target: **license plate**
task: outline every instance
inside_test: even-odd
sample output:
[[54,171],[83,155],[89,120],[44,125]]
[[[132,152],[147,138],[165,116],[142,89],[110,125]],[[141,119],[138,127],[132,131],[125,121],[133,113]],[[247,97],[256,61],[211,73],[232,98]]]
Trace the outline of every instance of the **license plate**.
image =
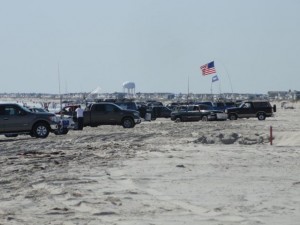
[[63,120],[63,125],[64,127],[69,125],[69,120]]

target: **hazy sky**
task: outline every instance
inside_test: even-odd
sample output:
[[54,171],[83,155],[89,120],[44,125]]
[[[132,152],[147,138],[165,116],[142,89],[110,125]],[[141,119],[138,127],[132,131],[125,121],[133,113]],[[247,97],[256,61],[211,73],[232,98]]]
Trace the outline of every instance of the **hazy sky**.
[[267,93],[267,91],[277,91],[300,90],[300,0],[253,0],[249,1],[237,0],[89,0],[0,0],[0,68],[1,86],[0,93],[9,92],[32,92],[59,93],[59,76],[61,83],[61,93],[72,92],[91,92],[99,86],[103,92],[120,92],[124,81],[136,82],[136,92],[160,92],[187,93],[188,87],[192,93],[210,93],[212,76],[202,76],[199,66],[214,60],[219,80],[212,85],[213,92]]

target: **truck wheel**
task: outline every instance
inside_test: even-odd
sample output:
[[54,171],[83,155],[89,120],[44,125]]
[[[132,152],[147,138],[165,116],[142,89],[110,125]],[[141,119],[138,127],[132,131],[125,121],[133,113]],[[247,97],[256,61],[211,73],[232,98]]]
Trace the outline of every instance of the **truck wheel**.
[[63,135],[67,134],[69,130],[66,128],[60,128],[53,133],[56,135]]
[[175,122],[182,122],[182,119],[179,117],[178,116],[175,120]]
[[258,116],[258,120],[265,120],[266,116],[265,118],[265,114],[261,113],[259,113]]
[[38,122],[40,123],[35,124],[33,128],[33,132],[35,137],[38,138],[46,138],[49,134],[50,130],[48,126],[46,126],[48,125],[42,122]]
[[230,120],[237,120],[237,116],[234,114],[230,114],[229,117]]
[[65,134],[64,135],[68,133],[69,130],[67,128],[63,128],[61,134]]
[[206,116],[204,116],[200,119],[203,121],[208,121],[208,117]]
[[122,122],[122,126],[125,128],[133,128],[135,124],[134,123],[132,119],[130,118],[124,118]]

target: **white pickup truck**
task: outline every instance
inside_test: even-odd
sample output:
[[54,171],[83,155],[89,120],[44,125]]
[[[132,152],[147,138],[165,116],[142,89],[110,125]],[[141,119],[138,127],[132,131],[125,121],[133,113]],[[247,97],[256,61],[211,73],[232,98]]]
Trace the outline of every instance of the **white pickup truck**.
[[[63,134],[67,134],[70,129],[74,130],[75,128],[75,122],[73,121],[73,117],[70,115],[66,115],[60,114],[62,115],[56,114],[55,114],[57,118],[58,124],[58,128],[54,133],[54,134],[59,135]],[[46,110],[42,108],[32,107],[28,109],[30,110],[30,111],[38,113],[43,113],[47,112]]]

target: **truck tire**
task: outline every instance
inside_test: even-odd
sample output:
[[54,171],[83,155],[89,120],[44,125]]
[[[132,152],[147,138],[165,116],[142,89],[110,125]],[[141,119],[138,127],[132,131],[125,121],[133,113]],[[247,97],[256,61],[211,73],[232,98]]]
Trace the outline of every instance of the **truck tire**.
[[182,118],[181,117],[177,117],[175,120],[175,122],[182,122]]
[[201,120],[204,121],[208,121],[208,116],[204,115],[205,116],[202,116]]
[[258,117],[258,120],[265,120],[266,117],[264,113],[259,113],[257,117]]
[[32,131],[35,137],[38,138],[46,138],[49,134],[50,130],[47,124],[43,122],[40,122],[36,123],[33,127],[33,131]]
[[65,135],[66,134],[68,133],[69,129],[65,128],[63,128],[61,132],[61,134]]
[[229,120],[237,120],[237,115],[233,114],[230,114],[229,116]]
[[122,122],[122,126],[125,128],[133,128],[135,126],[134,122],[131,118],[127,117],[123,119]]
[[53,133],[56,135],[63,135],[67,134],[69,130],[66,128],[60,128]]

